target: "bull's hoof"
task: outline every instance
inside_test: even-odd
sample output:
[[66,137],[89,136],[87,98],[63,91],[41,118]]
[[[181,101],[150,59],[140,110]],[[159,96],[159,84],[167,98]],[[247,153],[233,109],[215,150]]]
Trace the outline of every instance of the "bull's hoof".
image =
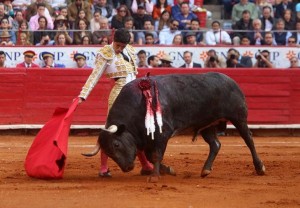
[[160,174],[163,175],[167,174],[168,175],[176,176],[176,172],[175,171],[172,167],[163,165],[161,165],[160,168]]
[[266,170],[264,165],[262,165],[262,167],[260,169],[256,170],[256,173],[259,175],[265,175],[265,170]]
[[158,182],[160,177],[156,175],[151,175],[153,176],[149,176],[147,179],[147,182],[150,183],[157,183]]
[[103,172],[99,172],[99,177],[106,178],[111,178],[112,176],[111,172],[109,170],[106,172],[101,173]]
[[211,173],[211,170],[208,170],[204,169],[203,171],[202,169],[201,176],[201,177],[205,177]]

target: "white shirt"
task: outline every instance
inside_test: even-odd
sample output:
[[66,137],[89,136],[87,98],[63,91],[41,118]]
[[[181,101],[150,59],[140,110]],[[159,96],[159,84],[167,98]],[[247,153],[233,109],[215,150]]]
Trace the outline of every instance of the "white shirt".
[[222,43],[226,43],[230,44],[232,43],[231,39],[229,35],[226,31],[221,30],[217,32],[215,32],[212,30],[208,31],[207,31],[205,36],[206,44],[209,45],[216,45]]
[[175,31],[171,31],[170,28],[168,28],[161,30],[161,32],[159,34],[159,44],[172,45],[173,43],[174,36],[178,34],[181,34],[181,31],[177,30]]

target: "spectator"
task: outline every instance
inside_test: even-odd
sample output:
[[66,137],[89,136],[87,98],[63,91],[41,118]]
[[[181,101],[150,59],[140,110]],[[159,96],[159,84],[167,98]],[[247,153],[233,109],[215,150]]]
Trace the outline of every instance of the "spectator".
[[76,63],[76,67],[78,68],[85,69],[89,69],[92,67],[89,67],[86,63],[86,56],[84,54],[80,53],[76,53],[75,55],[74,53],[74,60]]
[[81,45],[91,45],[92,43],[91,38],[90,37],[86,35],[87,36],[83,36],[81,41]]
[[195,46],[197,45],[196,37],[196,33],[192,32],[187,32],[189,33],[186,33],[185,37],[186,41],[186,45]]
[[288,68],[299,68],[300,67],[299,64],[299,59],[298,61],[297,57],[293,56],[295,57],[290,58],[289,62],[290,60],[290,67]]
[[152,56],[148,57],[147,64],[148,62],[148,68],[155,68],[159,67],[159,58],[155,55],[150,55]]
[[179,13],[180,15],[181,9],[181,3],[182,3],[186,0],[177,0],[177,4],[176,4],[171,7],[171,11],[172,19],[176,18],[174,17],[177,16]]
[[16,31],[18,31],[20,25],[25,19],[24,20],[22,11],[16,11],[15,14],[14,19],[12,23],[12,29]]
[[295,12],[295,10],[293,4],[293,3],[288,0],[282,0],[281,3],[280,3],[276,5],[275,6],[275,18],[279,19],[279,18],[283,19],[284,15],[284,10],[289,9],[294,12]]
[[270,60],[270,52],[267,50],[262,50],[264,51],[259,51],[257,56],[256,54],[256,62],[253,67],[256,68],[274,68],[274,67],[271,61]]
[[157,44],[155,42],[154,35],[151,33],[146,33],[145,36],[145,44],[148,45],[152,45]]
[[169,28],[170,26],[171,20],[170,16],[171,18],[171,13],[166,10],[164,10],[161,15],[161,16],[158,21],[155,21],[154,28],[155,26],[155,31],[160,31],[166,28]]
[[117,14],[113,16],[111,23],[111,28],[115,29],[124,28],[124,21],[127,16],[131,16],[131,14],[127,7],[124,5],[120,5],[117,10]]
[[126,6],[128,9],[131,8],[132,2],[132,0],[112,0],[113,6],[115,9],[119,6],[117,5],[126,5]]
[[196,19],[197,17],[194,13],[190,11],[190,8],[188,3],[186,2],[182,2],[180,6],[181,10],[180,10],[181,12],[174,17],[179,23],[179,30],[186,30],[190,29],[191,25],[191,21],[192,19]]
[[157,22],[160,18],[162,14],[165,11],[169,11],[167,12],[171,13],[171,6],[169,5],[168,4],[167,0],[157,0],[157,1],[153,8],[152,16],[154,21]]
[[152,0],[133,0],[131,7],[131,10],[133,14],[135,14],[139,13],[139,7],[142,8],[140,7],[144,8],[144,14],[150,15],[152,16],[153,9],[154,5],[151,1]]
[[[16,44],[16,36],[15,31],[11,30],[11,28],[9,26],[9,21],[7,17],[5,17],[1,19],[0,27],[1,25],[0,36],[2,33],[6,33],[6,38],[7,40],[9,34],[10,37],[9,38],[12,43],[15,44]],[[8,42],[9,44],[9,41]]]
[[229,35],[226,31],[222,30],[221,31],[220,22],[218,21],[213,21],[211,25],[212,27],[212,29],[206,32],[206,44],[209,45],[213,45],[224,44],[229,45],[232,43],[231,39]]
[[87,36],[88,36],[92,37],[92,33],[89,31],[88,30],[88,23],[84,20],[80,20],[78,23],[78,24],[75,29],[79,30],[75,32],[74,33],[73,40],[73,44],[77,45],[81,43],[81,41],[82,37]]
[[6,55],[4,51],[0,51],[0,68],[8,68],[5,62],[6,62]]
[[285,25],[284,29],[287,30],[295,30],[295,23],[296,23],[292,18],[292,11],[290,9],[286,9],[285,11],[284,9],[283,18]]
[[59,46],[64,46],[72,44],[72,42],[68,42],[67,39],[67,33],[62,32],[58,32],[54,38],[55,43],[54,44],[54,45]]
[[44,4],[45,6],[45,15],[47,15],[47,17],[51,17],[53,14],[53,10],[51,6],[44,0],[36,0],[36,1],[32,3],[27,7],[26,14],[26,19],[29,23],[31,17],[32,17],[37,14],[37,5],[40,4]]
[[129,32],[130,36],[130,39],[129,44],[131,45],[135,44],[134,40],[134,36],[133,32]]
[[275,40],[274,37],[273,33],[271,32],[266,32],[264,36],[264,38],[262,42],[262,45],[269,46],[275,46],[277,45]]
[[61,15],[58,15],[55,20],[54,23],[54,30],[57,30],[56,34],[64,33],[66,37],[66,43],[68,44],[72,44],[73,40],[71,37],[71,34],[69,34],[70,25],[68,20],[65,16]]
[[257,9],[258,14],[258,18],[262,18],[263,14],[262,16],[263,10],[266,6],[267,7],[270,9],[270,13],[273,18],[274,11],[273,10],[273,5],[266,0],[256,0],[255,2]]
[[179,67],[182,68],[202,68],[201,64],[193,62],[193,53],[189,51],[185,51],[183,54],[183,58],[185,63],[181,66]]
[[272,15],[272,11],[271,7],[267,6],[265,6],[264,8],[263,6],[262,15],[261,21],[262,23],[262,30],[267,31],[271,31],[273,27],[274,23],[274,19]]
[[29,38],[30,37],[28,37],[26,32],[20,32],[19,35],[19,39],[17,43],[17,45],[22,46],[31,46],[32,44]]
[[65,16],[63,17],[69,21],[68,14],[68,8],[66,7],[60,7],[59,11],[59,15]]
[[26,33],[28,38],[33,45],[33,35],[31,31],[30,30],[28,22],[24,19],[22,22],[21,24],[20,22],[19,28],[18,30],[23,33]]
[[127,17],[125,17],[124,22],[124,28],[130,31],[132,31],[134,28],[134,21],[133,17],[129,16]]
[[251,15],[251,19],[256,19],[258,18],[258,14],[257,9],[255,4],[251,2],[248,2],[248,0],[240,0],[240,2],[234,5],[232,11],[232,21],[235,22],[239,21],[242,17],[242,14],[244,10],[248,10],[249,11]]
[[75,25],[75,21],[78,15],[78,10],[79,12],[82,8],[85,11],[87,20],[90,21],[91,19],[92,14],[91,11],[92,5],[87,1],[79,0],[75,0],[74,2],[68,5],[68,10],[67,10],[69,21],[71,25],[69,26],[72,28],[76,27]]
[[41,42],[42,36],[44,36],[45,32],[49,37],[50,39],[52,39],[53,35],[53,33],[51,32],[47,32],[47,26],[48,22],[46,18],[47,17],[41,16],[38,19],[38,23],[39,25],[36,31],[33,32],[33,44],[36,45],[36,44]]
[[172,59],[169,55],[165,54],[160,58],[161,63],[160,67],[169,68],[173,66],[170,64],[174,61]]
[[264,34],[264,32],[261,27],[262,27],[262,24],[260,19],[254,19],[252,25],[253,23],[253,32],[249,32],[248,35],[250,39],[250,44],[253,45],[261,45],[263,40]]
[[175,19],[171,21],[170,28],[166,28],[162,30],[159,34],[159,44],[164,45],[169,45],[173,44],[173,40],[175,35],[180,34],[181,34],[181,31],[178,30],[179,24],[179,22]]
[[296,37],[294,36],[290,36],[288,39],[288,41],[287,46],[292,47],[296,47],[297,45],[296,41]]
[[0,45],[3,46],[14,46],[14,44],[11,40],[11,35],[7,32],[9,31],[2,31],[0,35]]
[[228,50],[227,54],[227,58],[226,62],[227,68],[249,68],[253,66],[253,64],[251,58],[248,56],[241,56],[239,52],[239,51],[235,50],[237,49],[232,48]]
[[41,38],[40,42],[39,42],[36,44],[34,45],[39,46],[49,46],[54,44],[54,40],[52,40],[51,36],[47,33],[49,32],[42,31],[41,34]]
[[283,19],[278,19],[275,25],[275,30],[274,28],[275,32],[273,33],[274,35],[274,39],[276,43],[278,46],[281,45],[287,45],[287,41],[288,39],[292,34],[291,32],[287,31],[285,31],[285,24]]
[[197,44],[204,45],[205,45],[204,41],[203,40],[203,32],[201,32],[200,26],[200,22],[198,18],[194,19],[192,19],[191,22],[191,26],[190,30],[191,30],[196,34],[196,38]]
[[31,50],[28,50],[23,53],[24,57],[24,61],[23,62],[16,65],[16,68],[40,68],[40,66],[34,63],[33,60],[36,55],[36,53],[35,52]]
[[242,13],[242,18],[233,25],[232,24],[232,29],[235,30],[239,30],[239,32],[234,32],[232,36],[233,36],[233,44],[235,45],[239,45],[240,43],[240,38],[248,33],[253,30],[253,19],[251,19],[250,11],[246,10],[245,9]]
[[100,39],[101,41],[103,37],[110,37],[112,35],[112,31],[109,28],[109,22],[107,18],[105,17],[101,17],[100,22],[100,30],[96,31],[92,34],[92,40],[93,44],[100,44]]
[[31,0],[16,0],[12,1],[13,10],[16,11],[20,11],[25,13],[25,12],[30,4],[31,4]]
[[156,43],[158,39],[158,35],[157,32],[154,31],[154,26],[151,20],[145,20],[144,23],[143,31],[137,32],[137,39],[136,37],[137,41],[136,42],[140,45],[144,44],[146,43],[145,39],[145,35],[146,33],[150,33],[153,34],[153,35],[155,42]]
[[75,20],[75,25],[78,25],[78,22],[81,20],[83,20],[87,22],[88,24],[88,29],[89,27],[90,20],[87,19],[85,11],[82,9],[81,8],[78,12],[78,14]]
[[45,12],[45,5],[44,3],[41,3],[37,4],[37,14],[31,17],[29,23],[30,28],[33,32],[34,31],[38,30],[39,26],[39,18],[43,16],[44,17],[46,18],[47,22],[46,29],[52,30],[54,27],[53,21],[50,15],[47,15]]
[[95,30],[96,31],[100,29],[100,21],[101,15],[100,11],[95,11],[93,15],[93,17],[90,22],[90,26],[91,32],[92,34]]
[[250,46],[250,38],[247,36],[243,36],[241,39],[240,45],[243,46]]
[[183,39],[182,34],[178,34],[174,36],[172,43],[172,45],[183,45]]
[[224,19],[231,19],[232,11],[234,5],[236,4],[241,0],[220,0],[221,4],[224,5]]
[[97,0],[96,2],[95,0],[93,7],[94,7],[94,11],[100,11],[102,16],[107,18],[109,21],[110,23],[114,14],[115,16],[113,8],[111,4],[108,4],[107,0]]
[[0,3],[0,20],[4,19],[2,18],[7,18],[9,21],[8,27],[11,28],[12,28],[12,26],[13,18],[6,14],[5,13],[5,7],[3,3]]
[[144,25],[144,23],[146,20],[150,20],[153,21],[152,16],[153,15],[149,15],[145,13],[145,9],[144,6],[138,6],[138,8],[137,12],[133,14],[134,24],[135,29],[138,30],[142,30]]
[[100,39],[99,44],[102,45],[107,45],[111,43],[110,40],[111,39],[107,36],[104,36]]
[[14,17],[14,12],[12,4],[12,1],[10,0],[4,0],[4,2],[5,14],[11,17]]
[[223,58],[218,56],[215,50],[214,49],[210,49],[207,53],[207,57],[204,63],[204,67],[207,68],[226,68],[226,64]]
[[47,51],[43,52],[42,51],[41,55],[44,62],[42,67],[45,68],[65,68],[65,65],[63,64],[56,64],[54,61],[54,54]]
[[138,59],[139,60],[137,64],[139,66],[137,67],[144,68],[148,68],[147,61],[147,57],[146,52],[145,50],[141,50],[137,53]]

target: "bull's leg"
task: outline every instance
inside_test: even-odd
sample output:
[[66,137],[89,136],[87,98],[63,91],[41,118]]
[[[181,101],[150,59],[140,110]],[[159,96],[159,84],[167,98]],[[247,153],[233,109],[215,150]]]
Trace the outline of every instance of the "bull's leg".
[[211,127],[210,127],[201,131],[201,134],[204,139],[209,145],[210,149],[208,157],[204,165],[201,173],[201,177],[204,177],[210,174],[210,171],[211,173],[213,163],[218,153],[221,146],[221,144],[218,139],[217,137],[216,130],[214,126],[213,126]]
[[253,161],[256,171],[258,175],[264,175],[265,173],[265,167],[263,163],[260,159],[256,151],[252,135],[246,123],[247,122],[235,122],[237,123],[233,123],[239,132],[241,136],[244,140],[246,144],[250,150],[252,155]]

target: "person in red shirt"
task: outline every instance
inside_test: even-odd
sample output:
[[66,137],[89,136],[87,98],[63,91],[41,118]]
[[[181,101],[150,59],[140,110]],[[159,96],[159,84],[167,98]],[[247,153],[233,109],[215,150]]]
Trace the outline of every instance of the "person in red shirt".
[[34,57],[37,55],[34,51],[30,50],[28,50],[23,53],[24,57],[24,62],[20,63],[15,66],[18,68],[40,68],[40,66],[34,63],[33,62]]

